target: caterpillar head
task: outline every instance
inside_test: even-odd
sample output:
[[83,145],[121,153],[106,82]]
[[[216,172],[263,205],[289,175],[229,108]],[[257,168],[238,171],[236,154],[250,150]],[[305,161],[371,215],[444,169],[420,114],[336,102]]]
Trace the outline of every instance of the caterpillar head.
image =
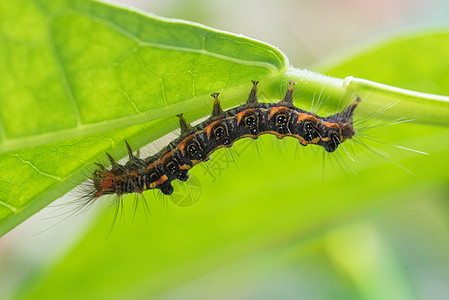
[[353,113],[355,109],[358,105],[361,100],[357,95],[356,101],[347,108],[341,112],[324,118],[322,124],[324,125],[323,132],[322,141],[322,145],[327,152],[334,152],[342,142],[353,137],[356,133],[353,127]]

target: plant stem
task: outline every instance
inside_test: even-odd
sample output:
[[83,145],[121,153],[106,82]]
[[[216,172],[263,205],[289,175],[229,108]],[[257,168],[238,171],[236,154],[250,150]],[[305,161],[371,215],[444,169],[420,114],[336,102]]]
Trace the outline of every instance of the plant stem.
[[314,109],[318,108],[316,104],[318,102],[326,101],[325,105],[341,108],[350,103],[358,96],[362,98],[362,104],[356,113],[367,115],[376,114],[373,118],[386,120],[411,119],[418,123],[432,125],[449,126],[449,97],[418,92],[399,88],[363,79],[355,78],[351,76],[342,79],[334,78],[310,71],[302,69],[291,68],[286,71],[282,77],[270,82],[271,85],[264,91],[272,97],[277,97],[278,89],[279,85],[286,87],[288,79],[297,81],[297,87],[299,98],[314,103]]

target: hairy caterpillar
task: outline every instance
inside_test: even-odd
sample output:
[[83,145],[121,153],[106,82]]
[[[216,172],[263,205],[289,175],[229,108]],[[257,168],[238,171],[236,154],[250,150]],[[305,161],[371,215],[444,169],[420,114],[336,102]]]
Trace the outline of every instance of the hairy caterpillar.
[[312,144],[321,146],[328,152],[334,152],[340,144],[355,135],[352,116],[355,109],[361,100],[358,96],[350,106],[338,113],[324,118],[312,113],[293,106],[293,87],[295,82],[289,80],[289,87],[283,99],[276,103],[259,103],[257,99],[257,81],[253,81],[253,86],[245,104],[223,111],[217,93],[210,94],[214,99],[212,114],[208,119],[193,127],[187,123],[182,114],[178,115],[181,131],[180,136],[156,154],[147,158],[140,158],[134,155],[128,143],[126,143],[129,156],[128,162],[123,165],[116,163],[112,156],[106,153],[111,163],[110,169],[98,163],[99,168],[92,173],[93,188],[89,194],[93,199],[106,195],[114,194],[118,196],[130,193],[140,193],[149,189],[159,189],[164,195],[170,195],[174,192],[170,181],[176,180],[185,181],[189,178],[188,170],[200,163],[208,160],[210,155],[216,150],[225,147],[231,147],[235,141],[247,137],[256,139],[263,134],[271,134],[280,139],[289,136],[298,139],[301,145],[306,146]]

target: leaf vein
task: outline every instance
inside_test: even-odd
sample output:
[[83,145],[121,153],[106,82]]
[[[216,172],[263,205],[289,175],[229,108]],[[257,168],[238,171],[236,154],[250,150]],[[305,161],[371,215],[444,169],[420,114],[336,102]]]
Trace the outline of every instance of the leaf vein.
[[48,42],[49,46],[54,58],[54,62],[55,62],[60,76],[62,85],[64,89],[74,111],[75,116],[76,120],[77,126],[78,127],[82,125],[79,109],[75,100],[72,88],[70,85],[68,78],[67,73],[61,60],[60,55],[56,47],[52,25],[53,17],[47,10],[39,0],[34,0],[35,5],[38,9],[42,11],[42,13],[48,16],[48,37],[49,41]]
[[21,155],[18,154],[13,155],[16,157],[22,162],[29,165],[36,171],[40,174],[45,176],[48,177],[52,178],[58,181],[62,181],[62,179],[60,177],[50,174],[44,172],[38,169],[34,164],[29,161],[26,160],[19,156]]
[[123,88],[119,88],[120,92],[124,95],[127,101],[132,105],[136,112],[136,113],[140,113],[140,111],[135,103],[129,95]]
[[17,208],[12,205],[9,204],[5,202],[0,200],[0,205],[1,205],[9,209],[13,212],[15,213],[17,210]]
[[271,64],[265,62],[253,61],[249,61],[212,52],[205,50],[203,45],[203,49],[197,49],[175,46],[160,44],[149,42],[143,41],[139,38],[116,24],[104,19],[85,12],[75,10],[79,13],[88,16],[97,22],[101,23],[108,26],[113,29],[125,36],[134,41],[141,47],[146,47],[163,49],[179,51],[184,52],[196,53],[205,55],[238,64],[258,67],[262,67],[268,69],[273,72],[279,72],[279,69]]

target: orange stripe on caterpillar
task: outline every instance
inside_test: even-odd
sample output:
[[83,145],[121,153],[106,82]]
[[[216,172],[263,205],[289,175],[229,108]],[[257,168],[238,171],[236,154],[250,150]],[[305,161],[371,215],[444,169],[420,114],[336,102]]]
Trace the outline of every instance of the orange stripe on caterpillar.
[[157,181],[151,183],[149,186],[150,189],[154,189],[156,186],[160,185],[165,182],[169,178],[165,175],[161,176]]
[[253,113],[255,109],[254,109],[250,108],[252,109],[247,109],[243,111],[238,113],[237,115],[236,113],[237,121],[237,125],[240,125],[241,121],[244,117]]
[[282,106],[278,107],[276,107],[270,108],[269,113],[269,119],[271,119],[275,114],[285,112],[289,110],[290,110],[290,108]]
[[217,120],[213,122],[204,128],[204,130],[207,134],[208,137],[210,137],[212,132],[212,129],[218,124],[222,122],[222,120]]
[[300,121],[308,120],[316,122],[320,122],[319,121],[313,114],[307,113],[299,113],[298,116],[298,123],[302,122]]
[[326,122],[322,122],[323,125],[329,128],[339,128],[340,126],[340,125],[336,123]]

